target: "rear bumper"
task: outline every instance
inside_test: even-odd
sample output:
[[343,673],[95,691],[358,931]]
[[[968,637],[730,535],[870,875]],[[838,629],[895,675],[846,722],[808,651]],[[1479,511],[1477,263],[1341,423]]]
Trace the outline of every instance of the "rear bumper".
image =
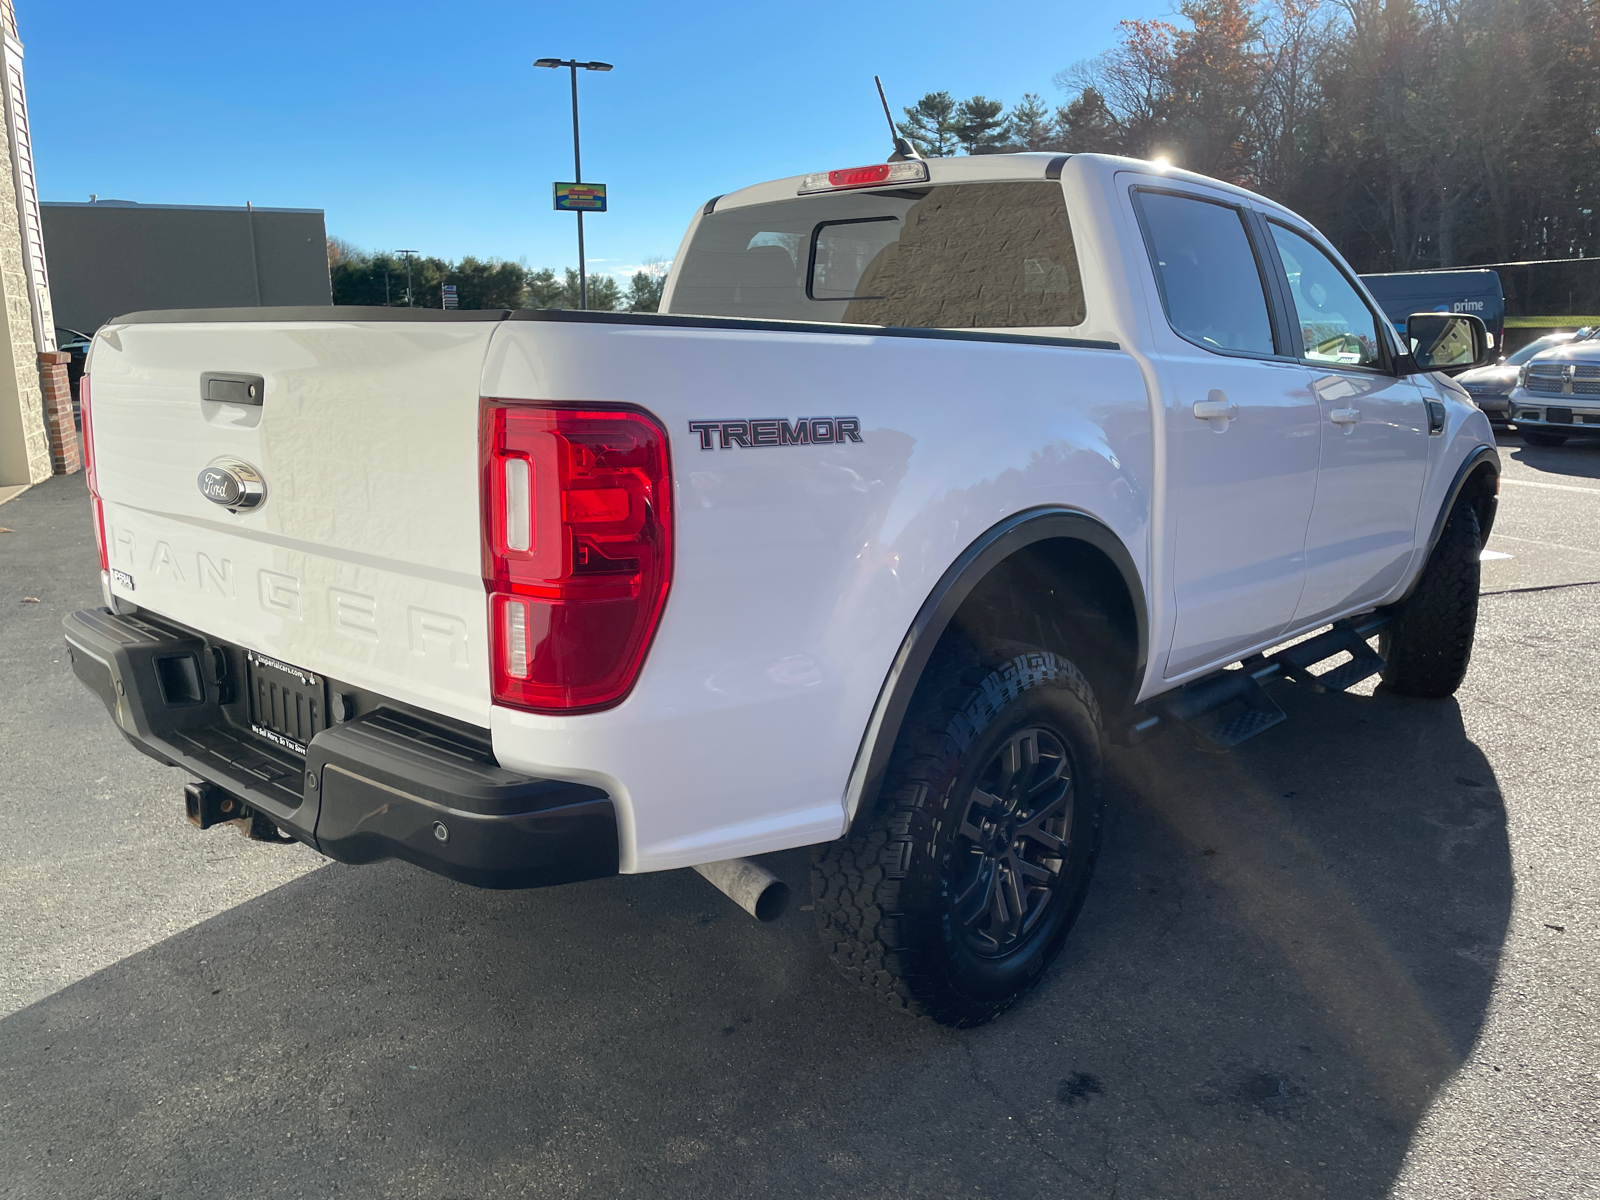
[[290,834],[338,860],[357,864],[395,857],[469,884],[495,888],[533,887],[616,874],[619,860],[615,807],[604,791],[584,785],[534,778],[501,769],[488,746],[487,734],[363,696],[360,714],[317,732],[303,755],[252,736],[242,681],[242,651],[160,618],[95,609],[70,614],[63,622],[74,672],[105,704],[122,733],[138,750],[230,792]]

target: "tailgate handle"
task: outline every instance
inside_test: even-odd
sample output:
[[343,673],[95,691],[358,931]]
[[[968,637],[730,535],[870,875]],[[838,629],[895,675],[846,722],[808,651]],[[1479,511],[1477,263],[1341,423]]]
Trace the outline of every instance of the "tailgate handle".
[[201,393],[204,400],[216,402],[261,406],[264,390],[264,380],[262,376],[227,372],[204,372],[201,376]]

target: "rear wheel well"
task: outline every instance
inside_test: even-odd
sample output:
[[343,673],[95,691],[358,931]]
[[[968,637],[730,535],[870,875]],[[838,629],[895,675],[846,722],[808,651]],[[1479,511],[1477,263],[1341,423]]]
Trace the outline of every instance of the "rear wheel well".
[[1131,705],[1138,682],[1140,646],[1138,618],[1123,573],[1104,551],[1085,541],[1065,536],[1028,543],[995,566],[967,595],[941,636],[935,658],[954,652],[959,642],[984,650],[998,642],[1025,643],[1047,649],[1071,660],[1086,675],[1107,719],[1114,720]]
[[1122,724],[1142,678],[1147,650],[1147,621],[1141,576],[1123,541],[1110,529],[1090,515],[1067,509],[1035,509],[1012,515],[989,530],[952,563],[925,600],[884,682],[846,785],[845,806],[853,822],[873,808],[899,739],[903,720],[951,670],[975,664],[998,643],[1046,648],[1070,660],[1089,682],[1108,726]]

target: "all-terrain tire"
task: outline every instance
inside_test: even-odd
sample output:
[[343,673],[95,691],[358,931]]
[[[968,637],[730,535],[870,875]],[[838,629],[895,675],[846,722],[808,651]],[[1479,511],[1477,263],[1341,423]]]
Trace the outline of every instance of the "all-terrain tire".
[[1100,714],[1088,681],[1068,659],[1035,647],[1007,644],[984,654],[965,648],[931,669],[906,717],[878,799],[843,839],[814,849],[811,880],[820,937],[841,971],[895,1006],[949,1025],[972,1026],[994,1018],[1034,985],[1058,953],[1083,903],[1097,857],[1103,816]]
[[1383,687],[1393,694],[1425,698],[1443,698],[1457,691],[1469,666],[1477,619],[1481,574],[1481,537],[1476,509],[1464,498],[1458,500],[1412,594],[1399,606],[1392,623],[1380,634],[1378,652],[1387,664],[1383,673]]
[[1568,439],[1567,435],[1552,434],[1537,430],[1519,428],[1518,432],[1525,443],[1531,446],[1540,447],[1558,447],[1564,445]]

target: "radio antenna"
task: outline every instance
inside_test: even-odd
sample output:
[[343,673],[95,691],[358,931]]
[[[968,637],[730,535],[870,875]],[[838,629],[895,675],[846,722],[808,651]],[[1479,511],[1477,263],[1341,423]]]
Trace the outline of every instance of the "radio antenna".
[[891,161],[921,160],[921,156],[909,140],[901,136],[896,128],[880,77],[875,75],[874,80],[891,134],[894,151],[889,157]]
[[875,74],[874,79],[886,119],[890,129],[892,139],[898,138],[899,134],[895,127],[889,106],[880,77]]

